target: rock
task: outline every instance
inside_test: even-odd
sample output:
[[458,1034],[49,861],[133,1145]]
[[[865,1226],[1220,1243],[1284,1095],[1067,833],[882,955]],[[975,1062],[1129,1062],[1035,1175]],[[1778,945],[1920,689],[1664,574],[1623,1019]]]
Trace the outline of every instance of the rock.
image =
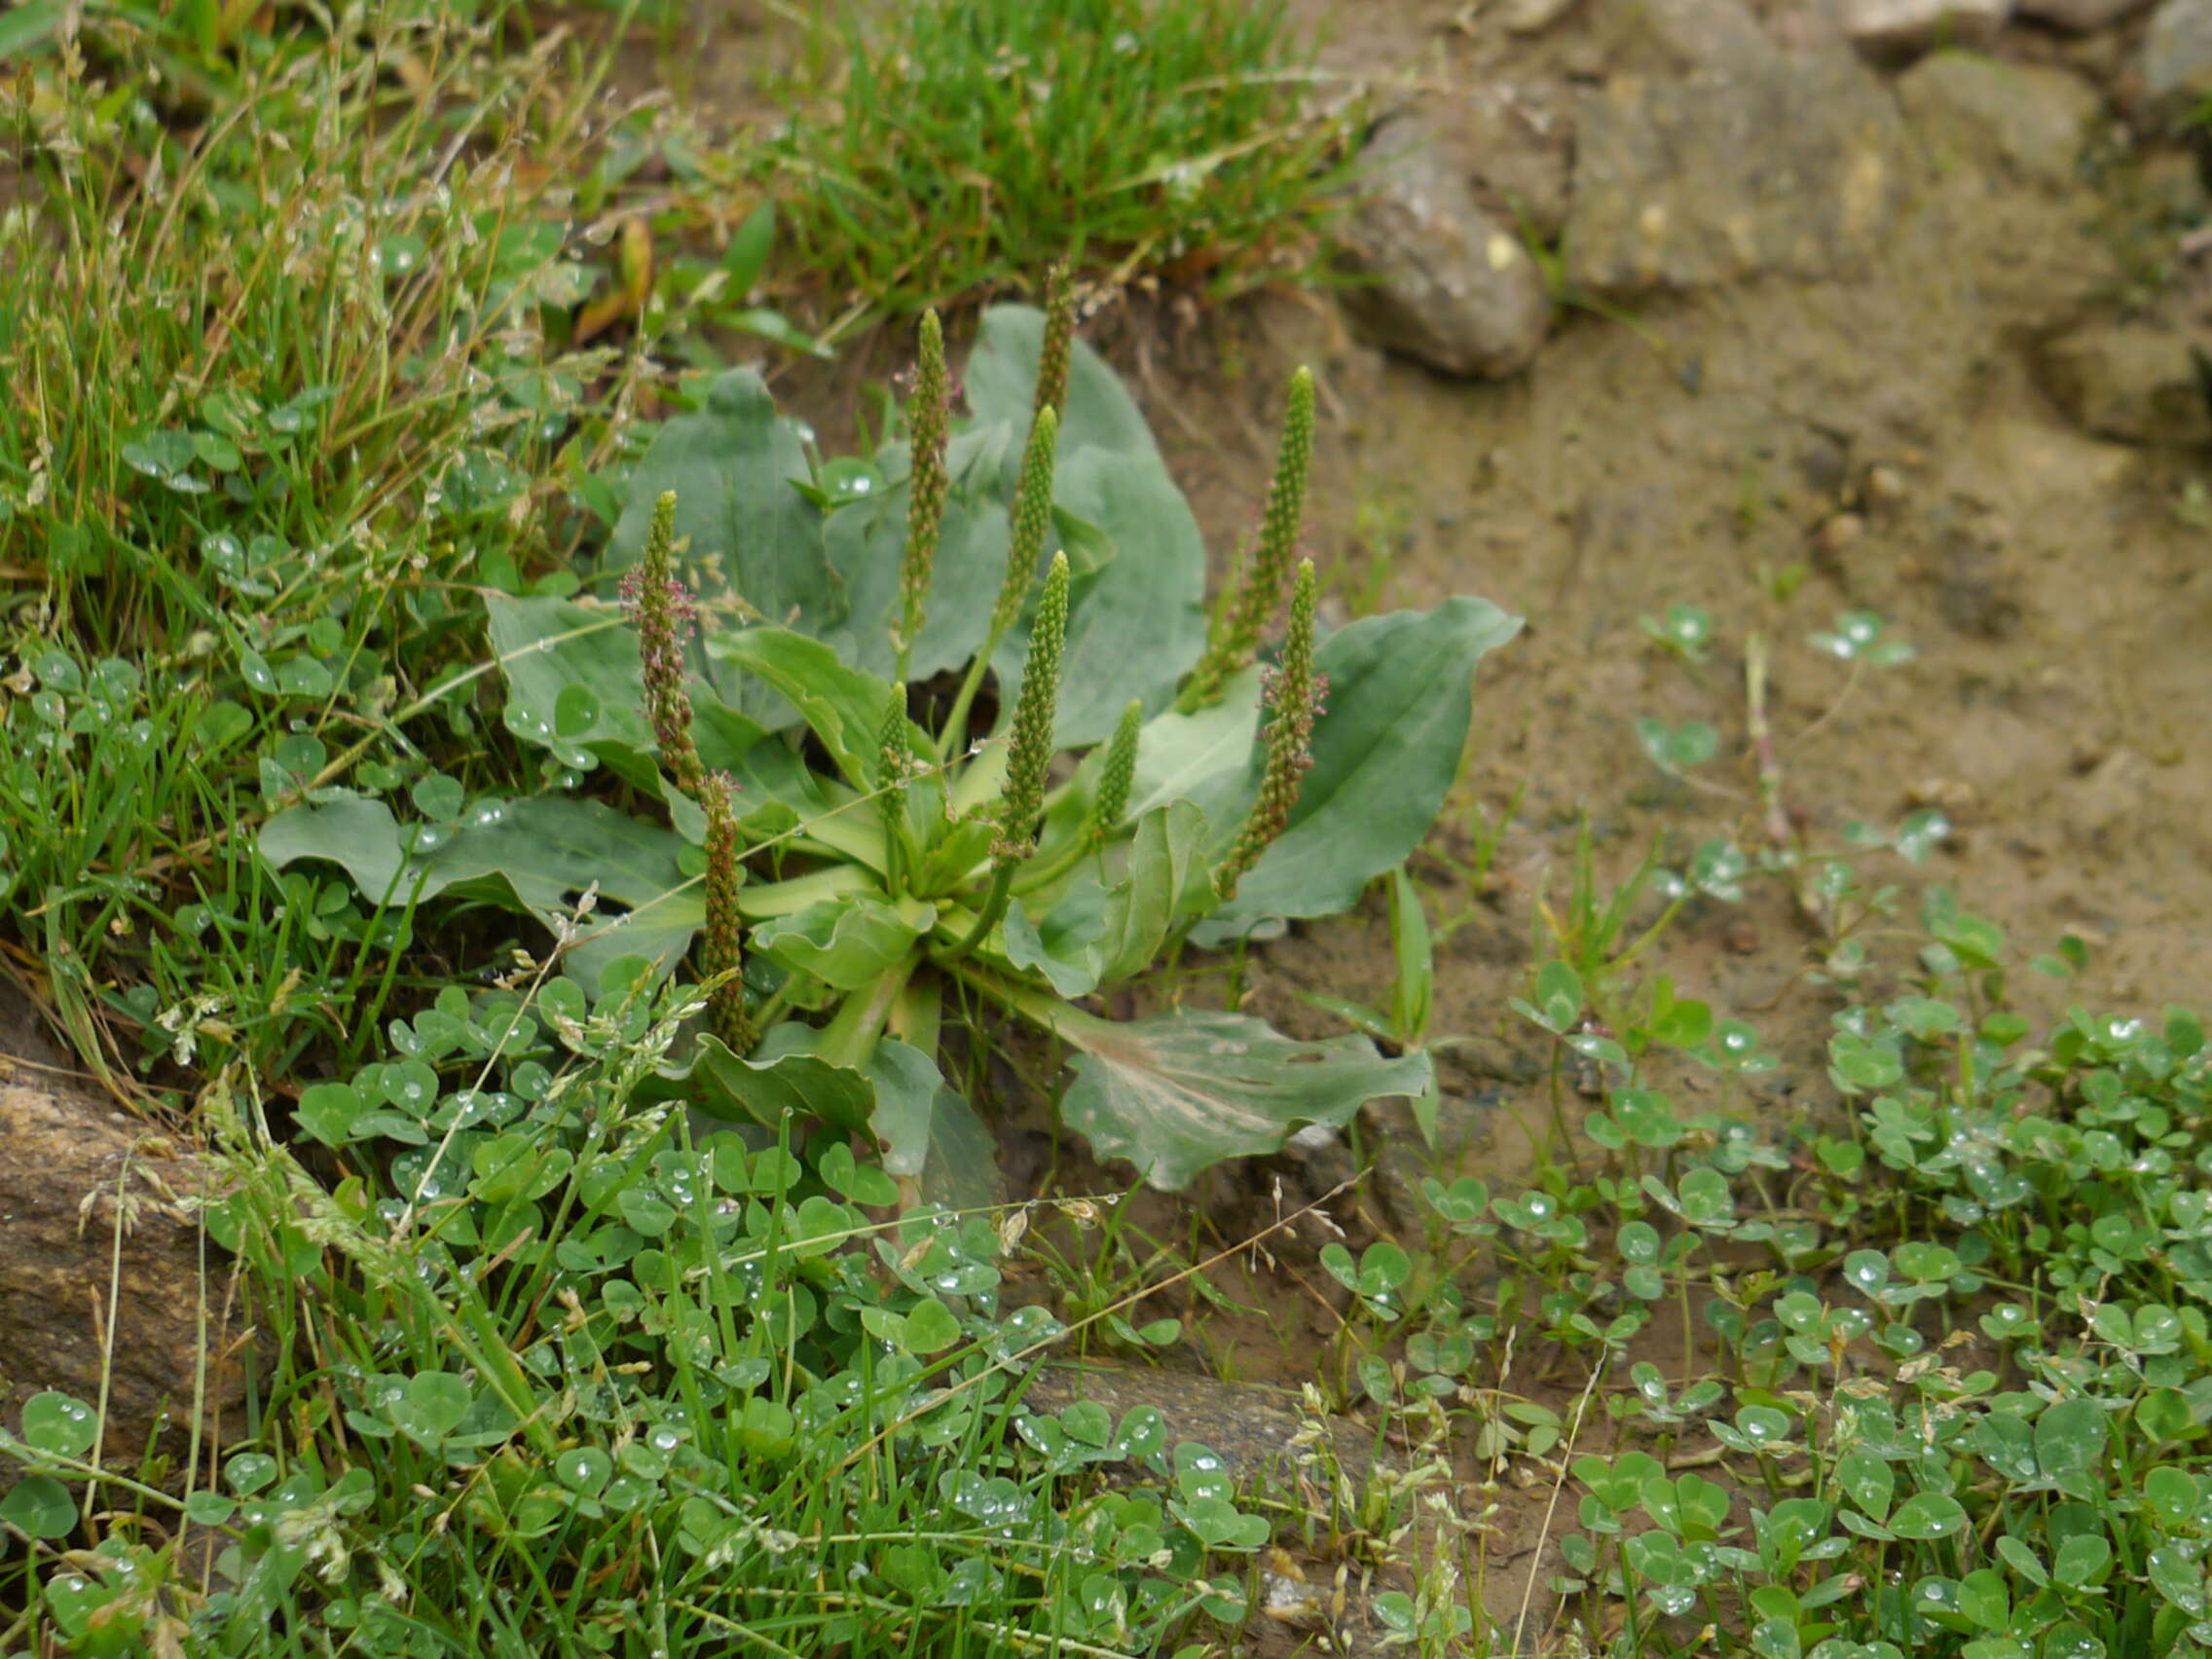
[[1454,140],[1449,155],[1474,183],[1478,200],[1508,222],[1548,242],[1556,239],[1567,223],[1570,190],[1571,111],[1555,105],[1545,92],[1492,82],[1459,101],[1439,109],[1431,129]]
[[2015,10],[2019,15],[2058,28],[2078,33],[2088,33],[2108,26],[2142,9],[2149,0],[2015,0]]
[[2164,814],[2157,812],[2157,787],[2152,763],[2136,751],[2122,746],[2101,759],[2061,796],[2060,815],[2072,842],[2084,852],[2116,857],[2132,840],[2153,839],[2164,827]]
[[1739,0],[1598,0],[1591,21],[1591,32],[1605,44],[1605,58],[1616,72],[1675,74],[1703,70],[1734,74],[1763,71],[1780,54],[1752,12]]
[[2212,0],[2164,0],[2153,18],[2141,49],[2142,113],[2153,126],[2172,126],[2192,111],[2197,100],[2212,90]]
[[[239,1427],[240,1377],[223,1363],[224,1269],[216,1259],[202,1292],[200,1224],[180,1200],[201,1186],[200,1165],[102,1098],[54,1087],[38,1075],[0,1060],[0,1420],[13,1426],[30,1396],[52,1388],[96,1405],[106,1370],[107,1412],[99,1449],[109,1466],[136,1474],[150,1449],[178,1476],[189,1438],[204,1307],[207,1348],[206,1402],[210,1419]],[[0,1490],[12,1486],[21,1469],[0,1456]]]
[[1508,0],[1500,13],[1501,21],[1508,32],[1515,34],[1533,34],[1542,32],[1563,18],[1577,4],[1579,0]]
[[1877,250],[1901,200],[1901,126],[1895,103],[1873,74],[1840,47],[1770,57],[1753,72],[1702,71],[1668,81],[1620,76],[1588,95],[1578,117],[1574,193],[1566,243],[1570,284],[1603,295],[1623,296],[1656,288],[1684,290],[1768,273],[1825,278],[1845,273]]
[[2212,441],[2212,413],[2199,361],[2201,344],[2181,328],[2145,320],[2086,324],[2046,345],[2036,357],[2039,377],[2048,394],[2079,427],[2096,436],[2148,446],[2186,447]]
[[2017,632],[2023,616],[2018,595],[2020,582],[2010,528],[2001,517],[1970,506],[1956,501],[1940,542],[1936,576],[1937,609],[1947,624],[1962,635],[1995,641],[2008,640]]
[[1910,122],[1944,166],[1959,166],[1985,180],[1999,174],[2061,190],[2076,181],[2078,160],[2100,102],[2095,90],[2067,70],[2002,62],[1976,55],[1944,53],[1922,61],[1898,79],[1895,92]]
[[1375,186],[1339,230],[1350,270],[1372,280],[1346,290],[1346,305],[1385,347],[1454,375],[1493,379],[1507,378],[1532,360],[1548,333],[1552,305],[1547,283],[1510,222],[1483,208],[1464,176],[1445,159],[1426,121],[1404,117],[1386,124],[1367,149]]
[[1988,44],[2002,28],[2011,11],[2011,0],[1843,0],[1839,18],[1845,37],[1866,55],[1888,61],[1910,58],[1939,47],[1974,47]]

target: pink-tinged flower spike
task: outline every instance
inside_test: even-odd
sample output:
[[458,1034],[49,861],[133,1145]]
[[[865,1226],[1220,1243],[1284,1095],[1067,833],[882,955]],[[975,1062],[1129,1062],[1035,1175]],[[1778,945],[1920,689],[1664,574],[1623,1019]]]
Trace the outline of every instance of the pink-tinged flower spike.
[[704,966],[709,978],[721,980],[710,993],[709,1017],[712,1030],[735,1054],[748,1054],[756,1041],[747,1010],[743,977],[743,935],[737,897],[742,881],[737,830],[731,801],[732,780],[719,772],[705,778],[702,803],[707,819],[706,923],[704,933]]
[[692,711],[685,684],[685,660],[681,629],[697,614],[691,596],[673,571],[675,492],[665,492],[657,499],[643,559],[624,578],[619,593],[637,623],[645,710],[656,738],[662,763],[682,793],[705,806],[705,777],[691,735]]
[[910,654],[926,622],[926,607],[949,487],[946,458],[949,426],[949,390],[940,322],[934,310],[925,313],[920,327],[920,349],[914,394],[907,416],[911,450],[908,522],[901,568],[902,610],[896,639],[898,682],[906,681]]
[[1178,704],[1186,713],[1217,699],[1226,680],[1254,660],[1261,638],[1279,608],[1300,535],[1315,431],[1314,383],[1310,371],[1301,367],[1291,381],[1286,416],[1257,548],[1245,565],[1234,596],[1218,613],[1204,652]]
[[1075,306],[1073,288],[1065,263],[1054,265],[1047,276],[1046,313],[1032,413],[1051,408],[1057,416],[1064,416],[1075,325]]
[[1244,826],[1215,873],[1216,888],[1225,902],[1235,896],[1238,884],[1285,829],[1299,794],[1304,774],[1311,765],[1310,740],[1315,721],[1324,711],[1325,682],[1313,671],[1315,590],[1311,560],[1299,563],[1292,598],[1289,627],[1279,666],[1265,676],[1265,699],[1273,716],[1268,729],[1266,761],[1259,793]]

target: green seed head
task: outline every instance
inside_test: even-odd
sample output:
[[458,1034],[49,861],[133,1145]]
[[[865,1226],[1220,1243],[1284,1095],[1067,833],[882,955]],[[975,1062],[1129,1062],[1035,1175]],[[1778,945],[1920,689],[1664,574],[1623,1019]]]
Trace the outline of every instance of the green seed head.
[[1301,535],[1315,428],[1314,385],[1310,370],[1301,367],[1292,378],[1276,466],[1264,512],[1257,548],[1246,564],[1234,598],[1221,610],[1204,654],[1181,702],[1187,710],[1213,701],[1225,681],[1254,659],[1262,636],[1278,609]]
[[935,311],[924,313],[920,330],[920,351],[914,393],[908,415],[912,451],[907,533],[901,563],[902,608],[897,640],[903,680],[905,660],[922,631],[949,485],[946,459],[949,426],[948,385],[941,328]]
[[710,994],[709,1018],[714,1033],[736,1053],[748,1053],[755,1044],[742,979],[743,944],[737,895],[742,881],[737,830],[731,802],[732,780],[718,772],[705,779],[703,805],[707,820],[706,922],[703,942],[704,967],[709,978],[723,978]]
[[991,636],[1002,636],[1019,615],[1051,529],[1052,476],[1056,447],[1057,420],[1055,412],[1049,408],[1037,412],[1025,450],[1014,505],[1008,570],[991,616]]
[[999,819],[1001,836],[993,851],[1001,865],[1026,858],[1033,849],[1035,825],[1042,812],[1051,756],[1061,655],[1068,612],[1069,567],[1064,552],[1055,554],[1044,584],[1014,718],[1008,777]]
[[1125,812],[1132,786],[1143,709],[1141,701],[1132,699],[1125,707],[1107,749],[1087,830],[1093,842],[1103,842],[1113,833]]
[[1316,600],[1312,563],[1306,559],[1299,564],[1292,597],[1290,622],[1279,666],[1267,674],[1265,696],[1273,717],[1267,729],[1265,765],[1259,794],[1242,829],[1216,872],[1216,887],[1225,901],[1234,897],[1239,882],[1285,829],[1300,793],[1303,777],[1312,762],[1310,744],[1315,720],[1322,714],[1325,686],[1312,670]]

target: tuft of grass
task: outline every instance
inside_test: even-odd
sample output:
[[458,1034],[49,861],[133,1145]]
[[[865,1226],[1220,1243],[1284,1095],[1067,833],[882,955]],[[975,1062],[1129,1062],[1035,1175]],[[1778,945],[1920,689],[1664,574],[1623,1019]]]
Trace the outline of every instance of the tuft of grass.
[[569,310],[590,286],[547,181],[578,155],[576,82],[596,69],[504,51],[500,8],[476,18],[427,3],[370,9],[363,35],[214,30],[212,7],[163,23],[101,16],[75,32],[57,8],[22,61],[28,95],[12,103],[15,202],[0,217],[0,646],[13,660],[0,699],[0,963],[55,1013],[88,1065],[160,1057],[185,1066],[240,1049],[264,1075],[284,1073],[312,1042],[353,1054],[392,986],[405,927],[329,887],[274,878],[250,847],[250,828],[281,804],[326,789],[352,759],[405,781],[427,773],[433,751],[482,767],[490,746],[465,706],[437,692],[472,618],[468,586],[519,587],[560,531],[560,466],[585,445],[584,389],[613,367],[612,353],[560,352]]
[[1025,288],[1035,274],[1065,258],[1079,281],[1116,285],[1154,277],[1229,294],[1282,276],[1309,274],[1348,168],[1348,105],[1317,100],[1312,43],[1294,27],[1280,0],[1242,5],[1204,0],[1075,0],[1042,7],[1023,0],[910,0],[878,31],[849,14],[843,25],[846,56],[835,97],[801,111],[762,161],[771,167],[798,266],[816,274],[847,316],[897,315],[979,293]]

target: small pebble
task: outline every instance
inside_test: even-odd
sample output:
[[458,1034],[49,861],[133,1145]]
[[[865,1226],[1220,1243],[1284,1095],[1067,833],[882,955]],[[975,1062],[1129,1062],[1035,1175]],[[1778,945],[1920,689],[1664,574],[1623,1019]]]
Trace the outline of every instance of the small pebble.
[[1821,527],[1816,538],[1820,551],[1831,556],[1840,555],[1859,541],[1863,534],[1865,526],[1863,518],[1857,513],[1843,512],[1832,516]]

